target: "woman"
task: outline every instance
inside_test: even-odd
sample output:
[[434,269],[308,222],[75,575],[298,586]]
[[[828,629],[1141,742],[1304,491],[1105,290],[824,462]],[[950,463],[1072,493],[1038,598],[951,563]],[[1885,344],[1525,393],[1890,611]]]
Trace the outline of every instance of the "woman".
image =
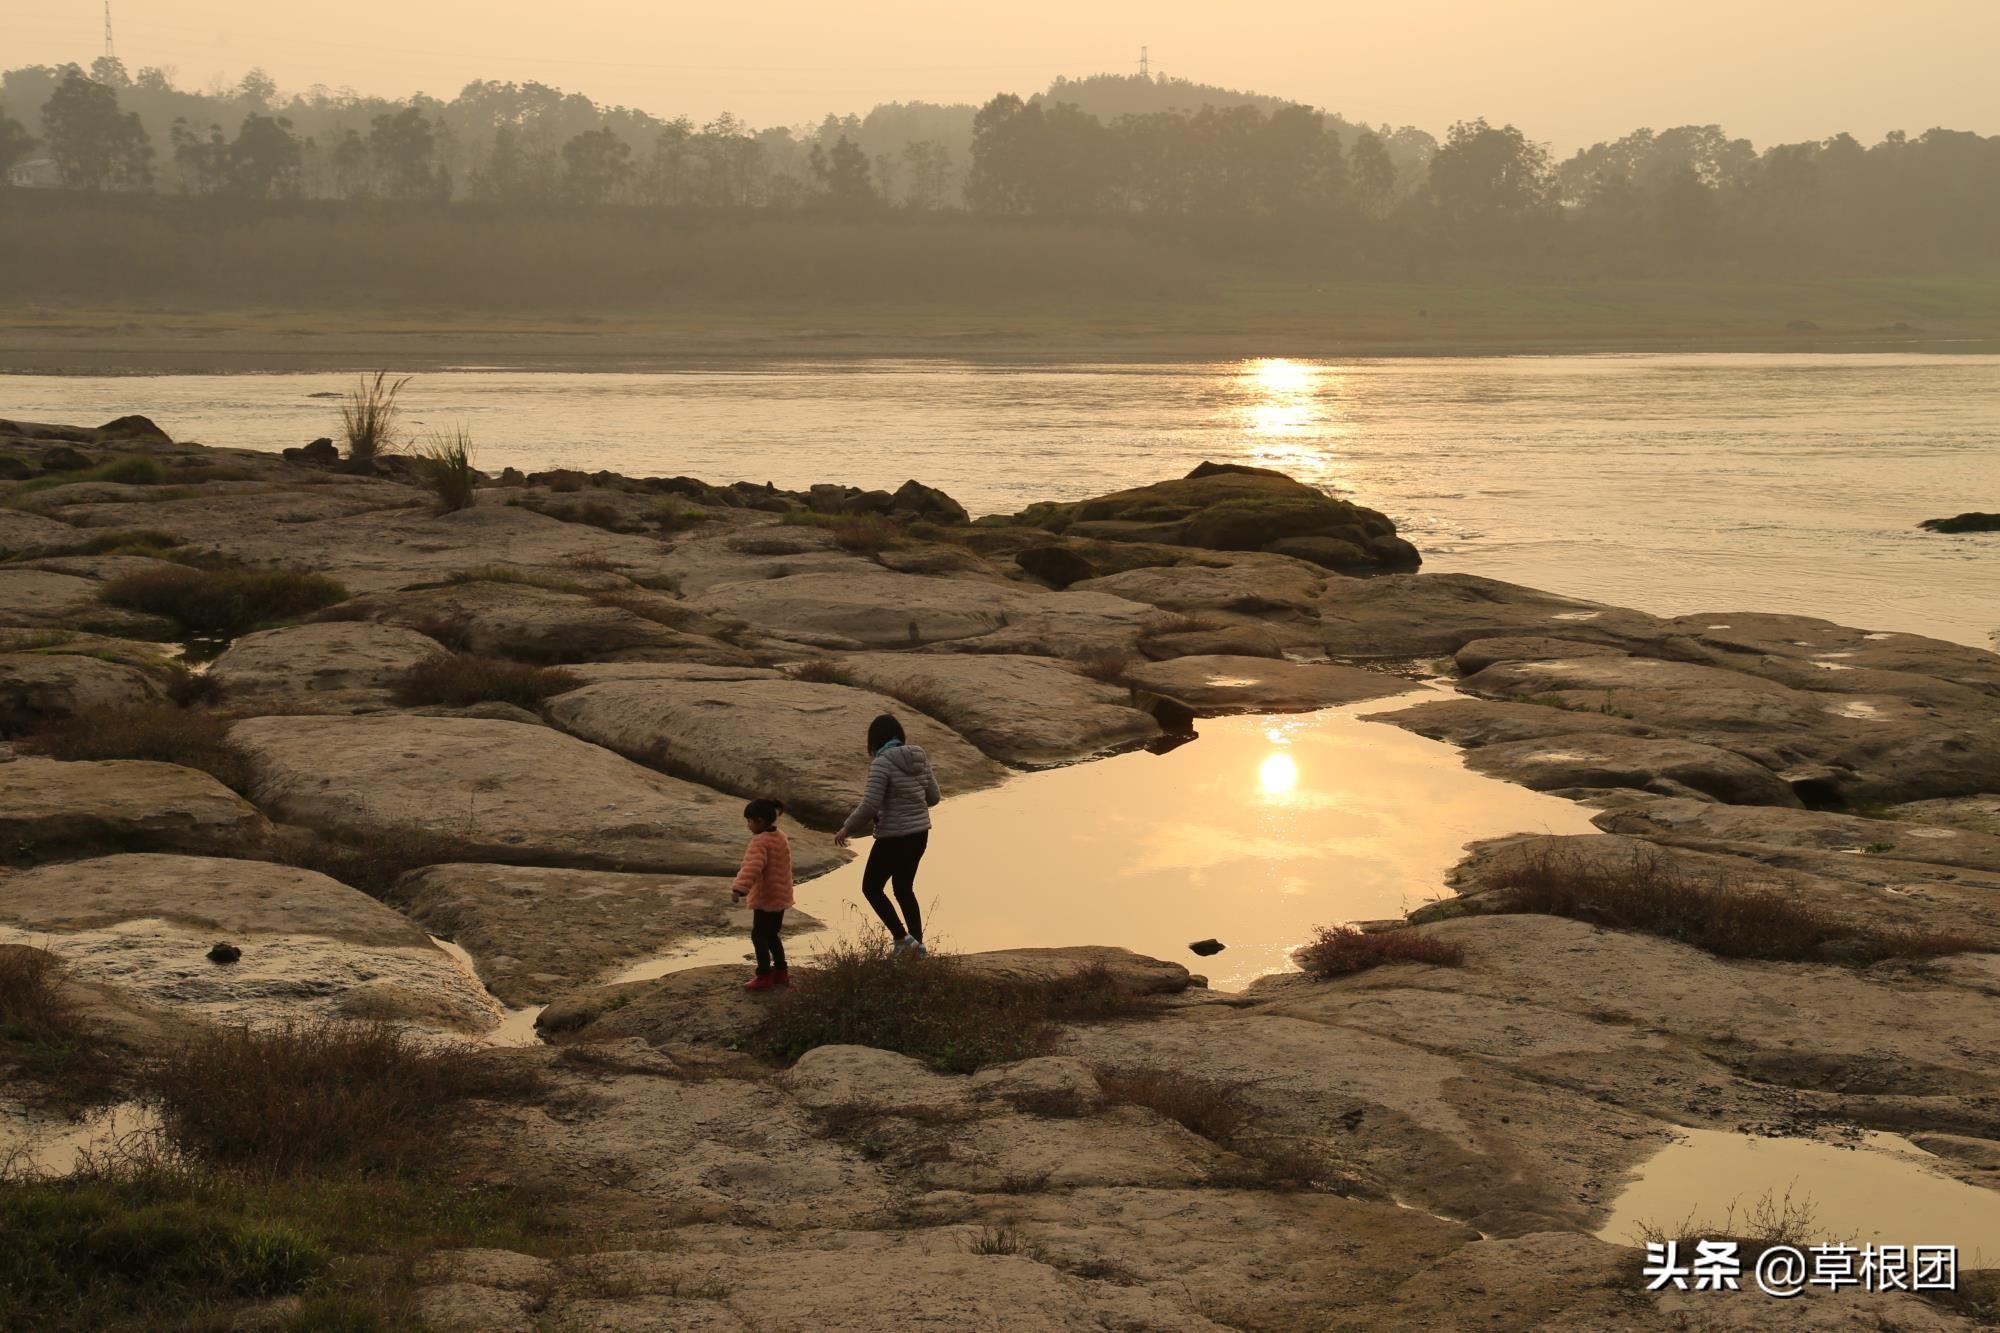
[[[863,894],[895,940],[895,952],[926,956],[920,912],[914,886],[918,866],[926,850],[931,822],[929,809],[940,801],[940,790],[924,750],[907,743],[903,727],[893,715],[882,714],[871,722],[866,743],[871,762],[862,799],[834,839],[837,846],[846,846],[853,835],[871,830],[875,839],[863,871]],[[901,917],[883,890],[892,882]]]

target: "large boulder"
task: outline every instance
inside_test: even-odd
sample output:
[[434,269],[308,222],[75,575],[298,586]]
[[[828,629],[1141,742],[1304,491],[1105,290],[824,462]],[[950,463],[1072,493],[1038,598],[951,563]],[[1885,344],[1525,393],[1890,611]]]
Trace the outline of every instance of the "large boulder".
[[[723,877],[640,874],[490,864],[445,864],[412,872],[398,884],[397,897],[417,921],[468,951],[491,992],[512,1005],[542,1004],[690,941],[749,930],[749,910],[730,904],[730,880]],[[812,929],[812,918],[795,910],[787,914],[787,935]]]
[[1689,847],[1727,851],[1748,847],[1867,855],[2000,873],[2000,836],[1897,819],[1875,819],[1830,812],[1719,804],[1668,798],[1599,813],[1592,821],[1604,831]]
[[[420,929],[370,896],[311,871],[264,862],[156,854],[125,854],[45,866],[13,876],[0,897],[0,933],[32,940],[68,961],[82,979],[116,987],[150,1002],[198,1011],[218,1019],[259,1022],[328,1011],[361,1017],[404,1019],[465,1031],[483,1031],[497,1024],[500,1012],[491,997]],[[231,964],[210,963],[206,953],[220,940],[241,950]]]
[[267,827],[257,810],[208,774],[167,763],[130,760],[71,762],[37,758],[23,758],[0,764],[0,841],[13,850],[48,851],[77,847],[144,847],[201,849],[257,835]]
[[309,696],[360,691],[384,691],[411,668],[446,651],[437,641],[408,628],[365,621],[329,621],[262,631],[239,638],[208,667],[208,674],[232,695]]
[[1038,504],[1012,518],[1014,523],[1103,540],[1136,540],[1228,551],[1283,551],[1336,570],[1359,572],[1416,569],[1421,559],[1413,546],[1396,535],[1394,523],[1377,511],[1339,499],[1275,471],[1227,465],[1203,464],[1185,477],[1066,504]]
[[1155,738],[1161,730],[1150,715],[1132,707],[1129,690],[1088,679],[1067,665],[1047,658],[1012,654],[941,654],[867,653],[838,659],[843,679],[900,700],[946,723],[989,755],[1008,764],[1031,766],[1064,763]]
[[1251,555],[1212,565],[1181,565],[1130,569],[1074,584],[1073,591],[1108,594],[1175,612],[1225,612],[1259,616],[1275,614],[1309,615],[1329,580],[1323,573],[1294,560]]
[[885,696],[843,685],[780,679],[717,682],[646,680],[609,681],[566,693],[547,702],[547,715],[556,725],[595,744],[747,798],[777,797],[800,819],[812,825],[837,826],[853,809],[867,766],[865,739],[872,718],[889,711],[903,718],[911,742],[926,749],[942,788],[952,794],[997,784],[1006,772],[949,728]]
[[969,514],[961,504],[942,491],[911,479],[907,481],[892,494],[890,502],[890,512],[940,524],[961,524],[969,521]]
[[[460,859],[696,874],[734,874],[746,839],[739,800],[642,767],[603,749],[542,726],[486,719],[376,715],[253,718],[236,723],[229,737],[252,761],[257,802],[295,822],[364,842],[373,837],[405,835],[447,840],[463,851]],[[845,858],[825,839],[803,834],[794,840],[795,864],[801,874],[813,874]]]
[[133,668],[76,653],[0,653],[0,735],[14,734],[81,714],[163,701],[165,693],[151,677]]
[[1308,711],[1403,693],[1415,688],[1410,680],[1384,673],[1334,664],[1299,663],[1277,658],[1232,656],[1187,656],[1133,666],[1126,677],[1138,688],[1179,701],[1201,716],[1251,712],[1289,712]]
[[1562,596],[1478,576],[1453,573],[1328,580],[1318,601],[1319,641],[1328,654],[1340,657],[1413,658],[1448,654],[1476,640],[1508,636],[1535,635],[1622,645],[1655,646],[1684,634],[1674,624],[1643,613]]

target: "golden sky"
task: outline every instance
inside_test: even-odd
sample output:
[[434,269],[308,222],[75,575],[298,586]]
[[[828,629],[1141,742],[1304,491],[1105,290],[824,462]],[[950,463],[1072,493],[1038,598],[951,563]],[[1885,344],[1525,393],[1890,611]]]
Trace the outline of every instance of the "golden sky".
[[[1267,0],[1263,3],[1174,0],[1011,0],[1004,4],[766,0],[697,4],[679,0],[359,0],[313,5],[271,0],[113,0],[118,52],[129,66],[169,66],[186,86],[231,80],[261,64],[288,90],[318,83],[395,96],[419,90],[447,98],[473,77],[542,81],[655,112],[709,118],[726,108],[756,124],[796,123],[892,100],[980,101],[996,90],[1034,91],[1056,75],[1135,70],[1140,46],[1150,46],[1156,71],[1287,96],[1359,119],[1433,128],[1476,115],[1513,122],[1561,152],[1640,126],[1717,121],[1761,144],[1851,131],[1869,141],[1890,128],[2000,130],[1993,61],[2000,48],[2000,0],[1675,0],[1641,5],[1623,0]],[[102,50],[102,0],[0,0],[0,66],[90,59]]]

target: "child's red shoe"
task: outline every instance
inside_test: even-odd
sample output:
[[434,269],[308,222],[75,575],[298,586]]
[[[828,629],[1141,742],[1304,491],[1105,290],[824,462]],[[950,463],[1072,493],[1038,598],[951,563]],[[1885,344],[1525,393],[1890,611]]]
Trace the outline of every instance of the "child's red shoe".
[[770,989],[782,983],[777,980],[773,974],[759,974],[742,987],[747,991],[762,991]]
[[788,986],[790,981],[788,968],[778,968],[770,975],[774,986],[779,987]]

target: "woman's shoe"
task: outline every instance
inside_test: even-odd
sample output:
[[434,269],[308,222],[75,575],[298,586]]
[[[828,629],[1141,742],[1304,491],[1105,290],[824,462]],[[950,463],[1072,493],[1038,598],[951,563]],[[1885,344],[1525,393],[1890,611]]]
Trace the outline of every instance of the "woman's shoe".
[[913,936],[909,937],[910,951],[915,957],[922,958],[928,957],[928,951],[922,940]]
[[785,984],[775,979],[777,974],[767,973],[756,975],[751,981],[744,984],[743,989],[747,991],[761,991],[771,989],[780,984]]
[[776,968],[770,976],[774,987],[781,987],[788,986],[790,981],[788,968]]
[[897,938],[893,947],[893,953],[897,956],[903,955],[914,947],[920,947],[920,943],[913,936],[905,935]]

